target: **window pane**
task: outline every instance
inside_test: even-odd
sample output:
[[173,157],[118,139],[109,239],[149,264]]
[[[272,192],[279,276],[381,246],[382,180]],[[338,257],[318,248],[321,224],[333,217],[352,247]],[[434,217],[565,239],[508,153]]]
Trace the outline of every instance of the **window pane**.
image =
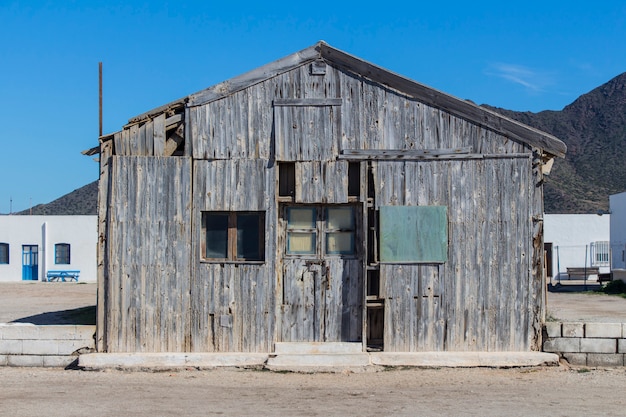
[[327,247],[326,252],[329,254],[354,254],[354,243],[353,232],[332,232],[327,234]]
[[0,264],[9,264],[9,244],[5,243],[0,243]]
[[62,243],[60,244],[55,244],[55,264],[70,264],[70,246],[71,245]]
[[288,232],[287,239],[287,254],[315,254],[315,244],[316,234],[314,233],[292,232]]
[[205,216],[206,244],[206,258],[214,258],[226,259],[228,256],[228,214],[212,214],[206,213]]
[[288,208],[288,229],[310,229],[315,228],[315,208]]
[[344,230],[350,230],[354,229],[353,217],[353,209],[350,207],[346,207],[342,208],[327,208],[327,228],[331,230],[335,230],[339,229]]
[[262,217],[258,214],[237,214],[237,259],[260,260],[263,258],[261,254],[261,243],[259,234]]

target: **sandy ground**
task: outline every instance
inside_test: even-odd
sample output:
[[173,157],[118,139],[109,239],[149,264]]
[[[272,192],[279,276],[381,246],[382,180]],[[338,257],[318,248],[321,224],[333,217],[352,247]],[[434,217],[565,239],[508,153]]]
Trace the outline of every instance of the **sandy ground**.
[[14,321],[29,322],[36,324],[74,324],[65,319],[63,312],[89,306],[95,306],[97,287],[96,283],[55,282],[0,282],[0,324]]
[[[558,367],[507,369],[396,369],[376,372],[325,374],[276,373],[249,369],[182,370],[177,372],[131,372],[115,371],[93,372],[44,368],[20,368],[0,367],[0,416],[116,416],[123,415],[146,416],[201,416],[224,415],[259,416],[265,415],[286,416],[387,416],[528,416],[623,416],[626,409],[626,398],[623,393],[626,382],[626,368],[590,369],[563,364]],[[0,322],[18,321],[57,324],[63,321],[61,312],[96,305],[96,283],[0,283]],[[626,300],[612,296],[566,292],[549,292],[548,297],[549,316],[563,320],[626,321]]]
[[0,416],[119,416],[123,415],[144,416],[266,416],[552,416],[623,416],[626,409],[626,397],[622,394],[626,381],[626,368],[597,370],[571,369],[562,367],[518,369],[404,369],[367,373],[316,374],[274,373],[265,371],[222,369],[203,371],[190,370],[158,373],[109,371],[105,372],[66,371],[57,369],[1,368]]

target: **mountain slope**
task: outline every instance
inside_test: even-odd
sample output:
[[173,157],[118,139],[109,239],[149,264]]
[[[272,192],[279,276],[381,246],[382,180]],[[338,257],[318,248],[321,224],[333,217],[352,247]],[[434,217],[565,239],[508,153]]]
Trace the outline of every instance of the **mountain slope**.
[[94,181],[47,204],[40,204],[16,214],[21,215],[97,215],[98,181]]
[[545,212],[550,213],[591,213],[608,209],[608,195],[626,191],[626,72],[588,93],[581,96],[561,111],[545,111],[537,113],[525,112],[518,112],[486,106],[508,117],[550,133],[563,140],[569,146],[566,158],[557,160],[545,186]]

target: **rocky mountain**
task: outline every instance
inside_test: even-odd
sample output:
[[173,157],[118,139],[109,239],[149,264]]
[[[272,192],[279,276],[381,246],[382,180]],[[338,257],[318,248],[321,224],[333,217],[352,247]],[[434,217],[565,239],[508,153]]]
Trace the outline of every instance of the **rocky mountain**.
[[98,184],[98,180],[86,185],[47,204],[41,204],[14,214],[23,215],[93,215],[97,214]]
[[[608,195],[626,191],[626,72],[616,77],[605,84],[581,96],[561,111],[519,112],[483,105],[508,117],[552,134],[565,142],[569,148],[565,159],[557,159],[545,186],[545,212],[550,213],[595,213],[599,210],[608,210]],[[38,205],[32,208],[32,214],[97,214],[97,180],[48,204]],[[29,209],[17,214],[30,214]]]
[[512,111],[486,106],[508,117],[550,133],[567,143],[568,151],[565,159],[557,159],[545,187],[545,212],[550,213],[595,213],[599,210],[608,210],[608,195],[626,191],[626,72],[580,97],[560,111],[544,111],[537,113]]

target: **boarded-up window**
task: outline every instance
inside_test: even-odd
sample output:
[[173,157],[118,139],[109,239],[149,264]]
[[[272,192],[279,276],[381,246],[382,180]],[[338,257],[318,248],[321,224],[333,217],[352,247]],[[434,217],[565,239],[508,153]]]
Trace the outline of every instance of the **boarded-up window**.
[[448,232],[447,207],[443,206],[380,206],[380,261],[388,263],[442,263],[447,261],[448,243]]

